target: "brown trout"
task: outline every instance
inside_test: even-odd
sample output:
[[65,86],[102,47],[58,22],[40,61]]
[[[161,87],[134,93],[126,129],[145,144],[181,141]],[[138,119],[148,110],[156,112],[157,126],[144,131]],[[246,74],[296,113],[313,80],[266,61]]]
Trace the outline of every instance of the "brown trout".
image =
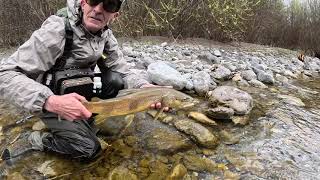
[[84,105],[89,111],[98,115],[96,118],[96,123],[99,124],[107,118],[115,116],[120,116],[144,111],[150,108],[150,105],[157,102],[161,102],[162,107],[168,107],[178,109],[185,109],[194,106],[197,101],[196,101],[190,96],[178,91],[171,88],[145,88],[141,89],[125,90],[122,94],[122,96],[110,99],[102,100],[95,102],[83,102]]

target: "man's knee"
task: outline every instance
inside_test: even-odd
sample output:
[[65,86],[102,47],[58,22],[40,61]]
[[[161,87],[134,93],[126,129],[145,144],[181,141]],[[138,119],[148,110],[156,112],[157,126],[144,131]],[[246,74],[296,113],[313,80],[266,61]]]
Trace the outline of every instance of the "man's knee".
[[[75,154],[74,158],[78,158],[86,160],[89,160],[94,158],[98,155],[101,150],[101,146],[100,143],[96,137],[92,138],[85,138],[81,140],[78,140],[81,142],[78,142],[74,143],[78,145],[74,146],[74,150],[78,152]],[[79,145],[81,146],[78,146]]]

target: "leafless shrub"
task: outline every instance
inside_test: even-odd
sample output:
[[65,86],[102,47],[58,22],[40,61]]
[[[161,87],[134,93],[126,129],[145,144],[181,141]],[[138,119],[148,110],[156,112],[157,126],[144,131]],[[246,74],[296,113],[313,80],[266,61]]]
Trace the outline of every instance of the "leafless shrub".
[[64,0],[26,0],[22,1],[18,0],[11,0],[1,4],[0,11],[1,16],[0,21],[0,41],[1,45],[16,45],[21,43],[25,41],[31,34],[35,29],[39,28],[42,22],[50,15],[55,13],[57,9],[63,7],[65,3]]
[[[320,30],[320,0],[309,0],[305,3],[302,3],[298,0],[293,0],[288,8],[283,4],[283,0],[178,0],[128,0],[123,9],[120,17],[112,27],[117,36],[128,36],[132,37],[154,35],[166,36],[174,38],[200,37],[222,41],[245,41],[250,42],[303,50],[313,53],[320,52]],[[3,3],[0,9],[0,43],[3,45],[16,45],[25,41],[35,29],[39,28],[41,24],[49,15],[53,14],[60,8],[66,5],[66,0],[13,0]]]

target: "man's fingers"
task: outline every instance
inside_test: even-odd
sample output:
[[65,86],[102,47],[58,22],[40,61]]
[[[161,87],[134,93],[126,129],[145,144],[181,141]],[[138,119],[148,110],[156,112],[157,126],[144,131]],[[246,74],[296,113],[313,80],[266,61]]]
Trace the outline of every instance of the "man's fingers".
[[155,104],[151,104],[151,106],[150,107],[154,109],[155,108]]
[[155,104],[157,105],[155,105],[157,109],[160,109],[161,107],[161,103],[159,102],[157,103]]
[[85,108],[82,110],[82,115],[87,119],[89,119],[92,115],[92,113]]
[[[150,108],[151,107],[153,109],[161,109],[162,108],[162,104],[159,102],[157,103],[151,104]],[[164,107],[164,111],[169,111],[170,108],[168,107]]]
[[81,102],[87,102],[86,98],[76,93],[71,93],[71,95]]

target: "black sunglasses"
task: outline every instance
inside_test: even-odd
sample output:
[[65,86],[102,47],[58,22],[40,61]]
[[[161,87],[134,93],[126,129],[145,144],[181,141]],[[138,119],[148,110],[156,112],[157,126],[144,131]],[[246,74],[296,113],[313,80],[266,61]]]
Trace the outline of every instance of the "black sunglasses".
[[86,0],[87,1],[85,2],[91,6],[96,6],[102,2],[103,2],[103,9],[108,12],[113,13],[118,12],[120,9],[122,2],[122,0]]

